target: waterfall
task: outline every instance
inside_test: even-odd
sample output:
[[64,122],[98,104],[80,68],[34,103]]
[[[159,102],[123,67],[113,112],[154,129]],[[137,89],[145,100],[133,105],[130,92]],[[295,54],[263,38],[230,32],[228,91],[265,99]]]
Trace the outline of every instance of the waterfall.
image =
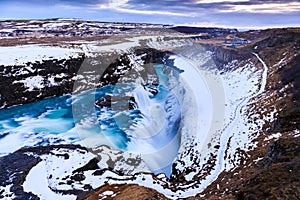
[[135,124],[131,126],[131,128],[126,131],[126,134],[131,136],[133,139],[128,143],[127,150],[131,152],[141,154],[141,156],[151,171],[161,172],[162,169],[168,176],[170,165],[176,156],[179,148],[179,135],[177,133],[181,115],[179,103],[173,93],[167,90],[161,91],[164,98],[149,98],[149,92],[145,90],[142,86],[138,86],[134,91],[134,96],[137,108],[141,111],[142,119]]
[[130,127],[130,129],[126,131],[126,134],[131,136],[136,139],[149,139],[158,134],[163,128],[165,124],[164,118],[165,114],[165,113],[164,109],[162,105],[149,97],[150,93],[143,88],[142,86],[138,86],[134,91],[134,95],[133,95],[135,99],[137,108],[138,108],[141,114],[142,118],[140,119]]
[[145,119],[150,120],[151,116],[150,111],[150,105],[151,105],[149,96],[149,92],[145,90],[142,86],[138,86],[135,90],[134,92],[134,96],[136,103],[137,106],[140,111]]

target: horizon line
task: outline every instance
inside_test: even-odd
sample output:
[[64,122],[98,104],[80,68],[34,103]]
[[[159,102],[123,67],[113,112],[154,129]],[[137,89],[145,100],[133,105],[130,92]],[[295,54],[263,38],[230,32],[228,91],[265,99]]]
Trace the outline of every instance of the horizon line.
[[210,23],[200,23],[202,22],[197,23],[193,22],[194,23],[177,23],[179,24],[173,23],[175,24],[159,23],[140,22],[126,21],[127,20],[121,21],[101,21],[97,19],[89,19],[79,18],[73,17],[75,18],[69,17],[51,17],[49,18],[0,18],[0,21],[7,21],[12,20],[10,21],[21,20],[31,21],[38,20],[36,21],[57,20],[71,20],[84,21],[88,22],[89,21],[93,22],[108,23],[119,23],[138,24],[157,25],[168,26],[172,26],[176,27],[181,26],[189,27],[202,28],[213,28],[236,29],[245,31],[254,30],[278,29],[289,28],[300,28],[300,25],[279,26],[279,25],[264,26],[266,25],[258,26],[238,26],[226,25]]

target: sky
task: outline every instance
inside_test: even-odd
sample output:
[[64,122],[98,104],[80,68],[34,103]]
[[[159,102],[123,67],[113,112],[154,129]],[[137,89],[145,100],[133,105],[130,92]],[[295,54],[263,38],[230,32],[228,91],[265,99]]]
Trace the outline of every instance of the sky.
[[144,0],[50,0],[46,1],[36,0],[0,0],[0,19],[34,19],[57,18],[74,18],[88,20],[123,22],[142,22],[147,23],[170,24],[189,25],[207,27],[228,27],[243,28],[247,29],[254,28],[289,27],[300,26],[300,0],[154,0],[150,1]]

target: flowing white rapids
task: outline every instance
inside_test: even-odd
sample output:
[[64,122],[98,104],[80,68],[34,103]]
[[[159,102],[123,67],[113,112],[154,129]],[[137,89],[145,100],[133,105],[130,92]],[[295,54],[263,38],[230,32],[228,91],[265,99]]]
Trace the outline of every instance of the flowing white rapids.
[[155,98],[151,99],[150,97],[150,93],[140,86],[134,90],[134,95],[136,104],[142,115],[142,119],[138,123],[131,126],[126,132],[126,134],[131,136],[132,140],[128,144],[128,151],[140,154],[143,159],[151,170],[152,171],[158,171],[172,164],[177,155],[180,144],[178,129],[181,115],[180,106],[175,96],[170,92],[161,100]]
[[[151,137],[159,132],[161,128],[164,124],[164,111],[161,105],[153,101],[151,102],[149,95],[150,95],[148,91],[145,90],[142,86],[138,86],[135,90],[134,92],[134,96],[136,103],[137,106],[141,113],[143,118],[142,119],[138,125],[134,127],[133,136],[133,137],[142,138],[147,138]],[[158,118],[160,115],[162,119]],[[136,127],[138,126],[139,128]]]

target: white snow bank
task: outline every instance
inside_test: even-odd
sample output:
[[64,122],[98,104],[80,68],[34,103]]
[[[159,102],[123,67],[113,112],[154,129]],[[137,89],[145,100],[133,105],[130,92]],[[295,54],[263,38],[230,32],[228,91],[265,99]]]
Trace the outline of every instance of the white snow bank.
[[44,161],[41,162],[37,164],[38,165],[32,168],[27,176],[25,181],[23,185],[25,193],[26,192],[31,192],[38,196],[41,199],[46,200],[57,199],[64,200],[69,200],[76,199],[76,195],[64,195],[56,193],[51,190],[48,185],[47,173],[46,166]]
[[24,45],[24,46],[2,47],[0,47],[0,65],[8,66],[9,65],[20,65],[24,64],[28,62],[33,62],[40,61],[48,59],[60,59],[72,57],[77,57],[79,52],[81,52],[80,50],[76,49],[71,49],[59,47],[50,46],[32,45]]

